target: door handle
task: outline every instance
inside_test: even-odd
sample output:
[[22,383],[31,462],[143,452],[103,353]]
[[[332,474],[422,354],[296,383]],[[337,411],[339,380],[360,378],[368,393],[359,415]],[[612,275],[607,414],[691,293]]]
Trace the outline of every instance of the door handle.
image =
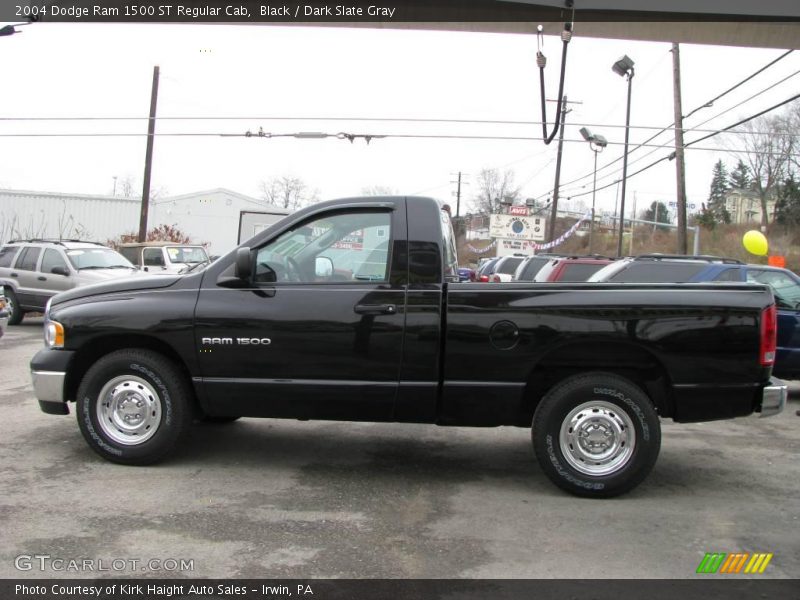
[[47,278],[43,276],[40,276],[36,278],[38,279],[36,280],[41,281],[46,281],[47,279]]
[[11,277],[13,277],[17,278],[18,276],[18,274],[16,273],[11,273]]
[[386,314],[391,315],[397,312],[396,306],[393,304],[379,304],[375,305],[359,304],[354,307],[354,313],[366,315],[377,315]]

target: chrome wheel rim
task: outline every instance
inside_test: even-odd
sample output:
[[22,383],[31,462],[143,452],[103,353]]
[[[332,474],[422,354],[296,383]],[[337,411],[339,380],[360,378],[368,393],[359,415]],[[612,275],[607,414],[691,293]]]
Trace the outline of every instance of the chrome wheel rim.
[[132,375],[124,375],[112,379],[105,384],[98,397],[96,414],[98,423],[104,434],[116,443],[129,446],[138,445],[150,439],[157,432],[161,419],[161,400],[157,392],[147,381]]
[[632,457],[636,441],[636,436],[632,421],[625,411],[618,406],[604,401],[593,401],[582,404],[570,411],[563,421],[560,430],[560,447],[565,458],[572,467],[584,474],[594,476],[602,476],[614,473],[625,467]]
[[15,305],[10,295],[6,295],[8,296],[4,296],[6,305],[6,310],[8,313],[10,319],[14,314]]

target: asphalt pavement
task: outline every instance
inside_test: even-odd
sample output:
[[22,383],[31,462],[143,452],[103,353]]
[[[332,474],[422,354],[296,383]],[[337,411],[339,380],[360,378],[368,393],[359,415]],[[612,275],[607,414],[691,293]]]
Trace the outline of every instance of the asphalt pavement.
[[118,576],[248,578],[692,578],[706,552],[757,552],[774,554],[764,574],[738,577],[800,578],[800,449],[799,386],[793,382],[789,407],[779,416],[685,425],[664,421],[661,456],[649,478],[629,495],[609,500],[579,499],[563,493],[548,481],[533,458],[529,430],[514,428],[471,429],[399,424],[345,423],[244,419],[229,425],[196,425],[180,450],[169,461],[153,467],[125,467],[106,462],[92,452],[82,438],[74,416],[52,416],[40,412],[30,384],[28,361],[41,346],[41,319],[32,318],[10,328],[0,343],[0,454],[0,578]]

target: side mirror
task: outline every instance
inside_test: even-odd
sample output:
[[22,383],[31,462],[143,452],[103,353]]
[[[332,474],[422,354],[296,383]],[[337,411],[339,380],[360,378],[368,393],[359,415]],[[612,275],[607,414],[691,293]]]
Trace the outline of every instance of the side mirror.
[[325,257],[317,257],[315,263],[315,278],[327,279],[333,276],[334,269],[332,259]]
[[58,274],[64,276],[69,276],[69,271],[66,267],[62,266],[55,266],[51,269],[51,273],[56,274]]
[[251,251],[250,247],[242,247],[237,249],[235,261],[235,272],[234,270],[235,277],[241,280],[250,280],[252,272]]

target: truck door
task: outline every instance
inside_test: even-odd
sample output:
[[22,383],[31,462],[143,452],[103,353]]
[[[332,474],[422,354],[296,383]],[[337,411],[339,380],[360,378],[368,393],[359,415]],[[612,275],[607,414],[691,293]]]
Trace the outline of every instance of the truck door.
[[218,285],[233,268],[233,264],[210,269],[203,281],[196,310],[195,333],[207,409],[210,414],[358,420],[392,420],[397,392],[402,349],[407,278],[405,250],[405,205],[400,201],[355,205],[310,214],[304,220],[288,224],[282,232],[262,241],[251,250],[256,262],[250,284],[241,290]]

